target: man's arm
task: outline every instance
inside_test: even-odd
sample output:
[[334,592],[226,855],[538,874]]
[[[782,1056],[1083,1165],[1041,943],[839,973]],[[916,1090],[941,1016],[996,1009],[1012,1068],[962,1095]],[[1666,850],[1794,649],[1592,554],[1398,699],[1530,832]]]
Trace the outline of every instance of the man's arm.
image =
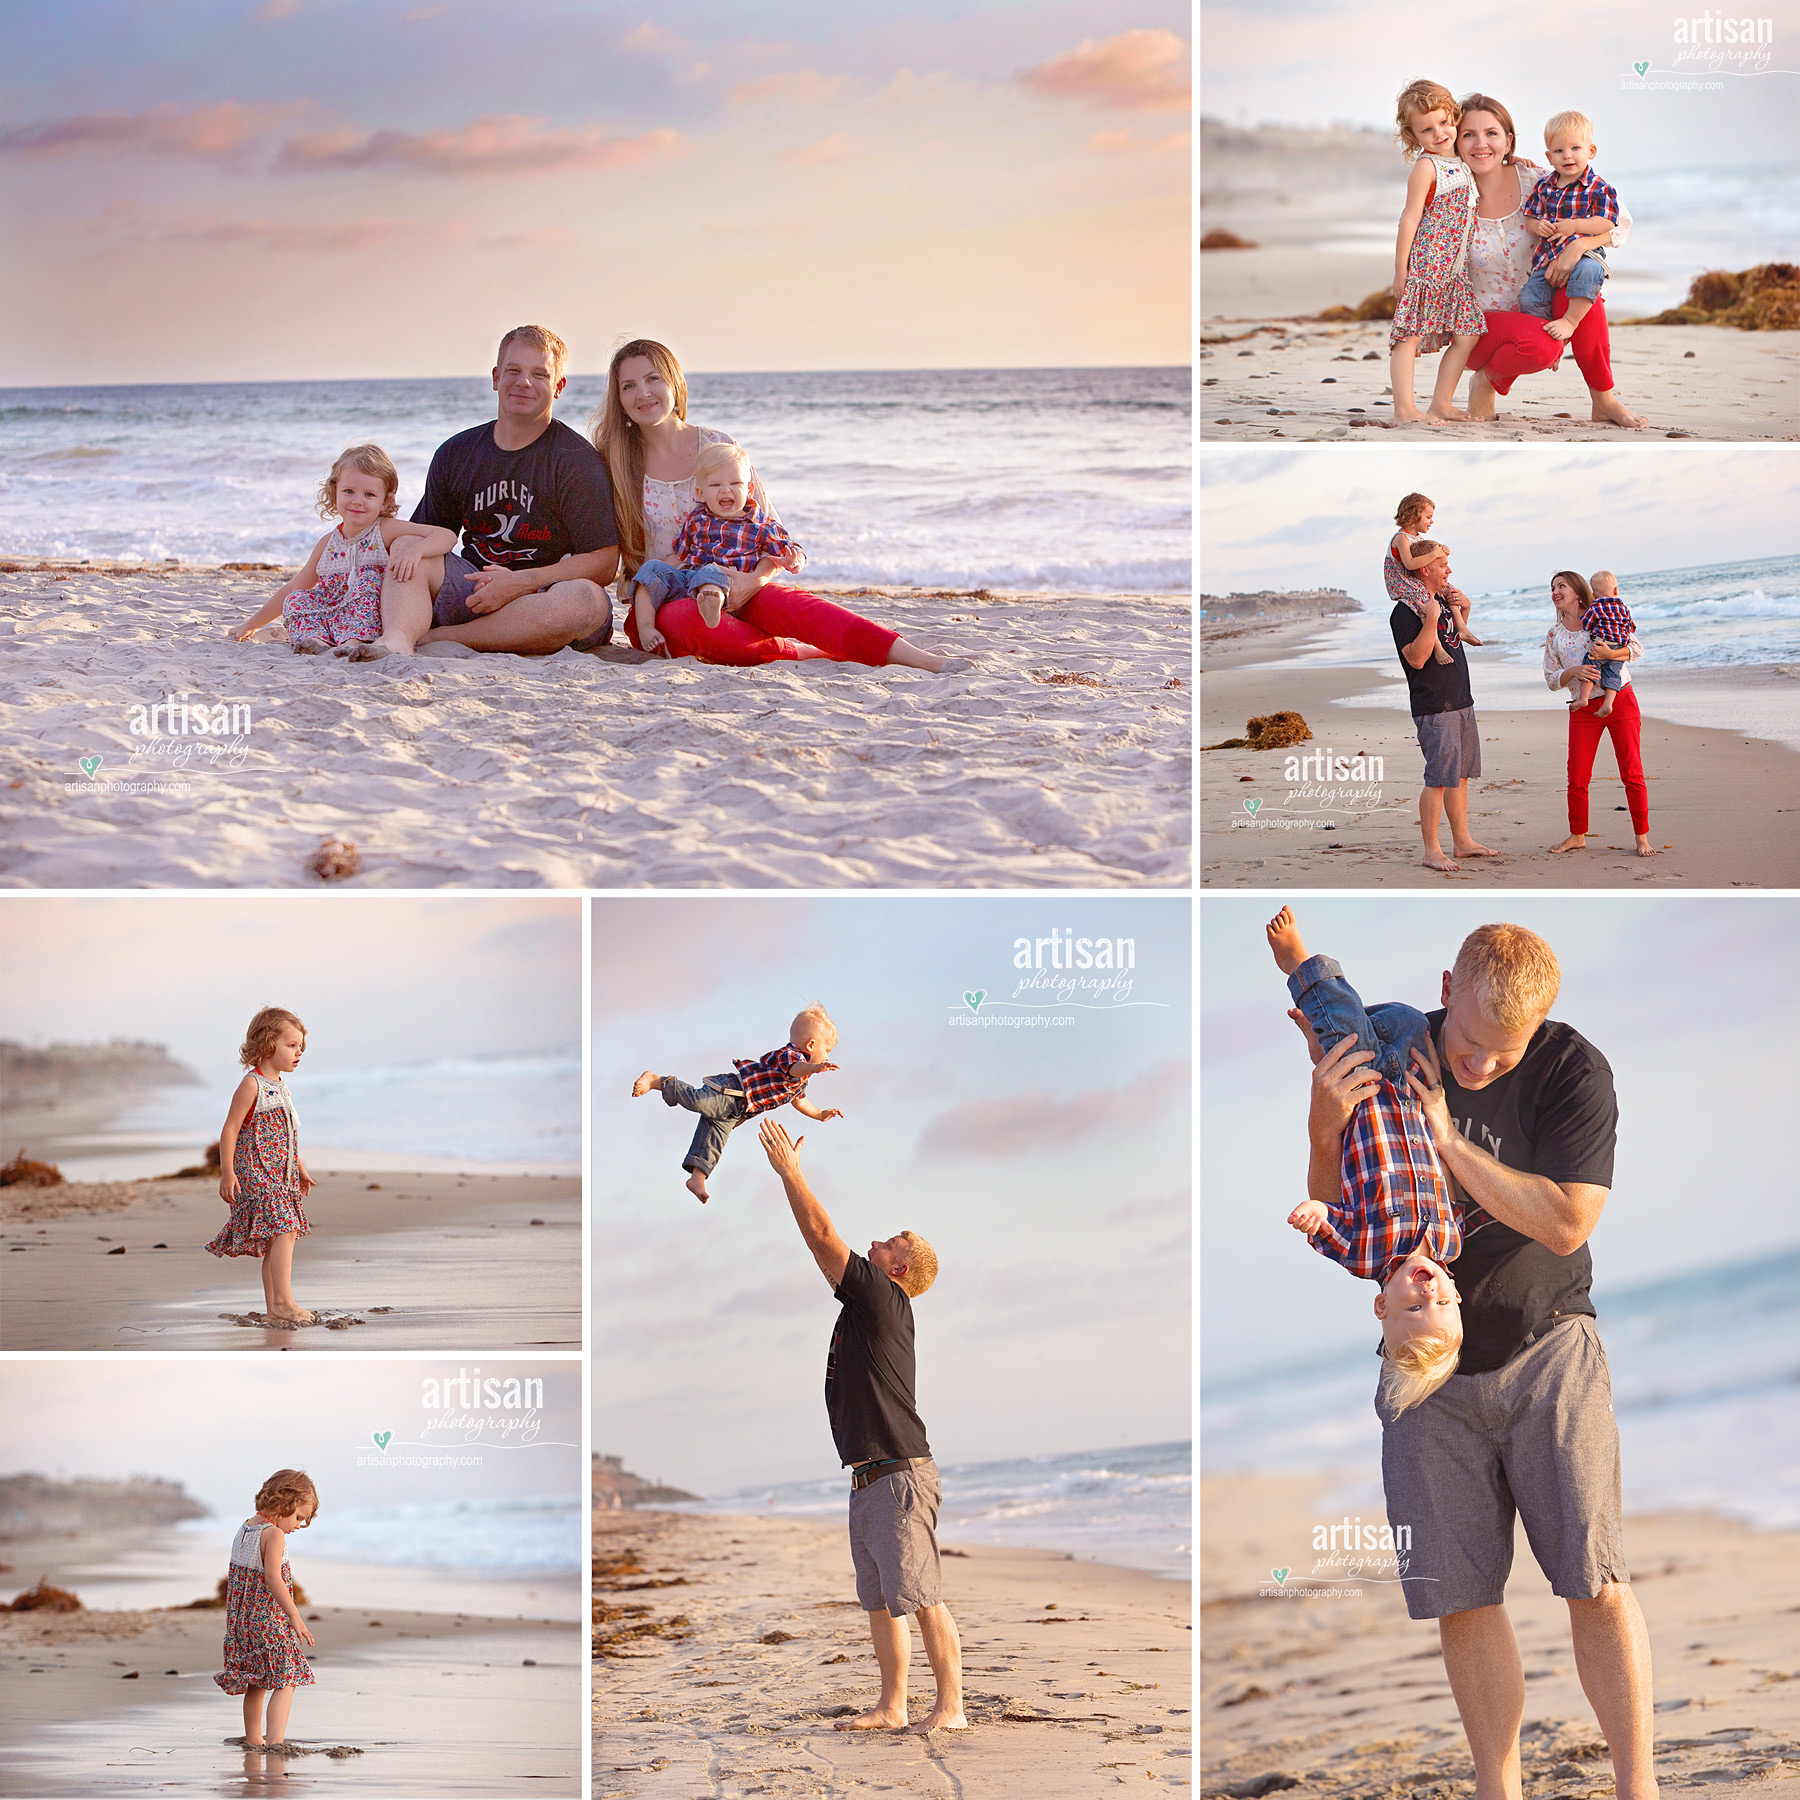
[[1436,598],[1430,597],[1422,619],[1421,630],[1415,639],[1401,648],[1401,656],[1411,668],[1420,669],[1431,659],[1435,651],[1440,606]]
[[593,551],[568,555],[555,564],[537,568],[513,569],[491,564],[474,570],[469,610],[476,613],[492,612],[518,598],[565,580],[589,579],[605,587],[616,577],[620,555],[616,545]]
[[1309,1199],[1328,1209],[1341,1204],[1343,1134],[1359,1103],[1377,1090],[1381,1079],[1370,1066],[1377,1060],[1373,1051],[1360,1047],[1356,1038],[1345,1036],[1329,1053],[1323,1053],[1308,1022],[1298,1008],[1291,1008],[1288,1014],[1305,1036],[1314,1065],[1308,1119],[1309,1158],[1307,1184]]
[[851,1252],[837,1233],[831,1220],[806,1183],[800,1166],[800,1146],[805,1140],[792,1141],[783,1126],[772,1118],[764,1117],[759,1135],[771,1166],[780,1177],[801,1235],[819,1268],[835,1290],[841,1281]]

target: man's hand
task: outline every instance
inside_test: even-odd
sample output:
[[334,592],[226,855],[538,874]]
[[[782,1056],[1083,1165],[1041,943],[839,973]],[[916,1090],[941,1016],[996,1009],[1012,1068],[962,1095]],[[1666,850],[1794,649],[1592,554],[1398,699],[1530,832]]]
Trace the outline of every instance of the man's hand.
[[759,1136],[773,1170],[785,1179],[790,1176],[798,1178],[801,1172],[800,1149],[804,1142],[804,1135],[798,1140],[791,1139],[784,1126],[771,1117],[765,1117],[759,1129]]
[[1323,1230],[1327,1223],[1327,1209],[1322,1203],[1308,1199],[1295,1208],[1288,1217],[1288,1223],[1305,1234],[1310,1240]]
[[1413,1068],[1407,1072],[1408,1086],[1421,1103],[1423,1114],[1434,1143],[1441,1150],[1449,1140],[1460,1136],[1449,1112],[1436,1047],[1428,1039],[1424,1051],[1415,1049],[1412,1054]]
[[1375,1052],[1360,1047],[1355,1037],[1345,1037],[1319,1061],[1313,1072],[1308,1123],[1309,1133],[1315,1141],[1324,1138],[1340,1138],[1360,1103],[1377,1092],[1382,1079],[1369,1065],[1375,1061]]
[[514,572],[490,565],[476,569],[471,578],[472,589],[466,603],[472,613],[482,615],[494,613],[524,594],[537,590],[540,577],[534,573]]

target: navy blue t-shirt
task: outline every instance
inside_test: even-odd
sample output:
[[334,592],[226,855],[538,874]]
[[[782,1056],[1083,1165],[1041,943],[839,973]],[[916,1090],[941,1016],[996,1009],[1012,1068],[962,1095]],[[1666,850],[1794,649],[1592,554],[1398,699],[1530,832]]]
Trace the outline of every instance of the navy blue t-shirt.
[[833,1331],[827,1362],[825,1389],[829,1421],[841,1462],[846,1465],[872,1460],[931,1456],[925,1428],[916,1411],[914,1397],[915,1364],[913,1315],[910,1299],[899,1286],[864,1257],[852,1252],[834,1294],[844,1304]]
[[447,438],[434,453],[422,498],[412,520],[461,533],[461,554],[475,566],[497,565],[513,569],[544,568],[569,555],[607,549],[618,542],[609,477],[603,460],[585,437],[554,419],[541,435],[519,451],[503,451],[496,446],[492,421]]

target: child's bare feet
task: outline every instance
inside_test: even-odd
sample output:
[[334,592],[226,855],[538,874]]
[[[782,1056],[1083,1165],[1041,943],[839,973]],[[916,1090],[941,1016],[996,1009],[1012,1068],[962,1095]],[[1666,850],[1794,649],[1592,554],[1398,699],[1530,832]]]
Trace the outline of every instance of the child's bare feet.
[[642,1097],[660,1085],[660,1077],[653,1072],[646,1070],[636,1080],[632,1089],[632,1098]]
[[1565,342],[1571,338],[1576,327],[1565,318],[1545,322],[1545,329],[1548,335],[1561,342]]
[[1435,647],[1433,661],[1439,664],[1451,664],[1454,660],[1444,648],[1440,641]]
[[291,1302],[278,1302],[273,1308],[270,1316],[298,1325],[317,1324],[317,1315]]
[[685,1186],[703,1203],[707,1203],[710,1197],[707,1191],[704,1173],[698,1170],[692,1170]]
[[326,653],[330,647],[324,641],[306,637],[302,637],[292,641],[291,647],[295,654],[317,655]]
[[1603,697],[1600,704],[1594,713],[1597,718],[1607,718],[1613,710],[1615,696],[1611,690],[1603,690]]
[[1428,412],[1428,418],[1444,421],[1467,421],[1469,414],[1449,403],[1440,405],[1434,401]]
[[1266,934],[1278,967],[1283,974],[1292,974],[1307,958],[1307,951],[1291,908],[1285,905],[1266,927]]
[[714,583],[699,587],[695,595],[696,602],[703,624],[709,628],[715,628],[718,624],[725,605],[725,592]]

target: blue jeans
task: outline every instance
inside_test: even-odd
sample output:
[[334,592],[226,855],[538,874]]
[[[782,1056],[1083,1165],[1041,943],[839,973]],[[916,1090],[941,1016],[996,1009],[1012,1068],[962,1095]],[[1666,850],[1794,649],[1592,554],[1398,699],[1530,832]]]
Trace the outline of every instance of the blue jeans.
[[[1600,295],[1607,271],[1603,259],[1593,254],[1583,254],[1570,273],[1564,289],[1571,301],[1578,299],[1592,301]],[[1522,313],[1544,319],[1551,318],[1554,290],[1542,271],[1532,274],[1521,291],[1517,309]]]
[[1380,1003],[1366,1011],[1355,989],[1343,978],[1340,964],[1326,956],[1311,956],[1287,978],[1290,994],[1327,1052],[1345,1037],[1355,1037],[1360,1048],[1375,1052],[1374,1070],[1404,1095],[1410,1092],[1406,1085],[1412,1050],[1429,1044],[1429,1027],[1424,1013],[1400,1003]]
[[1583,666],[1598,671],[1600,688],[1617,693],[1621,688],[1624,663],[1618,660],[1600,659],[1590,654],[1583,659]]
[[679,569],[664,561],[652,559],[642,564],[633,578],[634,582],[648,590],[657,609],[672,599],[692,596],[699,587],[711,584],[729,592],[729,578],[732,571],[720,565],[703,565],[690,569]]
[[666,1105],[681,1106],[700,1115],[700,1120],[682,1167],[708,1175],[715,1169],[733,1129],[744,1119],[745,1098],[742,1089],[742,1079],[734,1070],[708,1078],[697,1088],[674,1077],[663,1077],[659,1086]]

